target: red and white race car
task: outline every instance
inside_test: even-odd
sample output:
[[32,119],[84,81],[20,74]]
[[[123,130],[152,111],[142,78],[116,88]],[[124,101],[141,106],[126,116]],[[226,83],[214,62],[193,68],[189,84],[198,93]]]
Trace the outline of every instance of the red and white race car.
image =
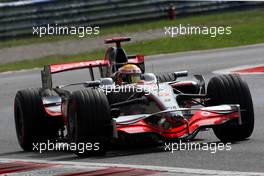
[[[254,128],[254,111],[250,92],[247,83],[237,75],[221,75],[211,78],[206,88],[203,76],[199,75],[194,75],[196,81],[186,80],[180,82],[177,78],[187,76],[188,72],[184,71],[163,74],[145,73],[144,56],[140,55],[128,56],[119,43],[130,40],[130,38],[123,37],[106,40],[105,43],[116,43],[116,47],[110,47],[107,51],[104,59],[98,60],[90,60],[71,63],[46,65],[41,73],[42,79],[42,88],[18,90],[14,103],[15,121],[18,140],[21,147],[26,151],[32,150],[33,143],[49,140],[61,140],[71,143],[98,143],[98,149],[79,153],[77,148],[75,153],[80,156],[86,156],[105,153],[110,143],[127,143],[133,139],[134,141],[153,142],[157,141],[193,139],[200,130],[206,128],[212,128],[216,136],[222,141],[237,141],[250,137]],[[67,85],[52,86],[52,74],[76,69],[89,69],[91,80]],[[68,86],[83,85],[84,89],[72,91],[67,90]],[[93,69],[99,67],[100,79],[95,79]]]

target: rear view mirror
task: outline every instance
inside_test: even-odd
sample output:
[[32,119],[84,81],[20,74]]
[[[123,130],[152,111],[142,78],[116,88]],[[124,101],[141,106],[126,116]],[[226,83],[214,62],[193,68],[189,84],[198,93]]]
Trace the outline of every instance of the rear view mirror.
[[184,77],[188,76],[188,71],[177,71],[179,72],[174,72],[175,80],[180,77]]

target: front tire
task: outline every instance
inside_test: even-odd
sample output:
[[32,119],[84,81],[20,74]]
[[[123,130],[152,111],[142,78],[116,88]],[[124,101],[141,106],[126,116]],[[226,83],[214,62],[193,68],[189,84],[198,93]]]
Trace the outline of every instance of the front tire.
[[111,122],[110,107],[106,95],[99,91],[95,89],[86,89],[73,92],[70,98],[68,106],[68,134],[70,143],[77,145],[87,144],[93,146],[88,150],[84,150],[76,149],[75,154],[81,157],[85,157],[93,155],[103,155],[106,151],[106,147],[110,140],[112,136],[112,127]]
[[242,125],[238,125],[238,123],[233,121],[233,122],[214,127],[213,130],[216,136],[222,141],[227,142],[238,141],[243,140],[251,136],[254,128],[254,113],[252,100],[250,91],[246,82],[242,80],[239,75],[233,75],[223,75],[214,77],[209,81],[207,91],[210,99],[207,103],[208,106],[220,105],[223,104],[239,104],[242,111],[241,110]]

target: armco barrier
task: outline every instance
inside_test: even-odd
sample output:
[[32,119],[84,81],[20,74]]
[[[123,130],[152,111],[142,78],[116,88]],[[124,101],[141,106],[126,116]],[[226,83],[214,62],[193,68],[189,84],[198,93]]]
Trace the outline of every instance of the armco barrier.
[[110,25],[127,22],[133,22],[151,19],[166,18],[168,7],[172,2],[175,6],[177,15],[184,15],[204,12],[221,10],[235,8],[259,7],[264,5],[264,2],[250,1],[243,2],[211,1],[181,1],[159,0],[135,0],[131,1],[127,0],[38,0],[10,1],[5,0],[0,2],[0,38],[9,38],[19,36],[24,36],[32,34],[32,26],[44,26],[48,24],[54,24],[66,26],[77,25],[95,26],[98,25]]

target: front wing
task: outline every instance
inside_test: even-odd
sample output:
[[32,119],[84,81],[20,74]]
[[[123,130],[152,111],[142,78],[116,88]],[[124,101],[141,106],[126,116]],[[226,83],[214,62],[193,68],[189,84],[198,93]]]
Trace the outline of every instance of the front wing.
[[[215,106],[202,108],[198,109],[190,108],[182,108],[175,110],[169,110],[163,111],[153,114],[147,114],[131,116],[125,116],[115,119],[116,129],[117,132],[123,132],[131,134],[146,133],[155,133],[160,135],[165,138],[169,139],[171,138],[176,139],[187,138],[195,134],[201,129],[215,126],[220,125],[234,119],[237,119],[238,125],[242,125],[241,116],[241,111],[239,105],[221,105],[219,106]],[[194,110],[196,111],[192,117],[188,120],[184,118],[182,119],[182,123],[176,127],[167,129],[151,125],[145,122],[144,119],[153,117],[154,119],[155,115],[165,113],[176,111],[186,111],[189,110]]]

